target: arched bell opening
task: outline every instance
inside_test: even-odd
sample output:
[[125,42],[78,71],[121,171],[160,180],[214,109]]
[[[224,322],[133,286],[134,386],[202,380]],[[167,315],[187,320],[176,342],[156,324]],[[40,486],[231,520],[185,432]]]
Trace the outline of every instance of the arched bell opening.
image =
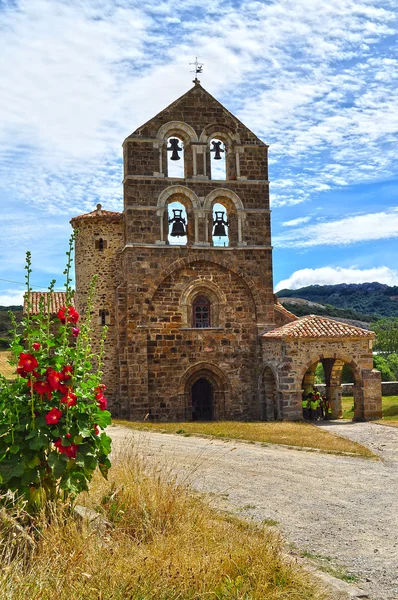
[[168,231],[167,242],[171,245],[187,245],[188,241],[188,218],[186,208],[182,203],[176,201],[174,202],[170,202],[167,206],[167,219]]
[[214,247],[225,247],[238,245],[239,237],[239,230],[242,226],[239,222],[238,213],[232,200],[220,194],[220,196],[215,198],[208,207],[208,238]]
[[216,203],[213,205],[213,209],[212,240],[213,246],[224,247],[229,247],[229,223],[227,211],[226,207],[220,203]]
[[176,136],[172,136],[167,139],[167,144],[166,148],[167,156],[167,176],[174,178],[185,178],[185,167],[184,144],[182,140]]
[[211,180],[226,180],[227,176],[227,167],[226,163],[227,151],[227,147],[225,143],[221,140],[217,138],[213,138],[210,142],[210,176]]

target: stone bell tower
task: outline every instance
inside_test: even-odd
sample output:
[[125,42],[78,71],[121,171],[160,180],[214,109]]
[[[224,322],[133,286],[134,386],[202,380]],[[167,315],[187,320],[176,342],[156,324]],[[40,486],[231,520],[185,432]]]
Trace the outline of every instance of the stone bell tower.
[[[117,324],[120,379],[119,399],[125,415],[131,418],[184,419],[259,418],[258,387],[259,333],[274,327],[274,299],[273,295],[267,146],[203,88],[197,80],[192,89],[130,135],[124,142],[124,244],[121,256],[122,281],[116,291],[115,312]],[[212,152],[217,160],[225,155],[225,171],[222,177],[215,176]],[[173,158],[183,164],[178,177],[171,172]],[[215,233],[225,233],[223,245],[217,244]]]

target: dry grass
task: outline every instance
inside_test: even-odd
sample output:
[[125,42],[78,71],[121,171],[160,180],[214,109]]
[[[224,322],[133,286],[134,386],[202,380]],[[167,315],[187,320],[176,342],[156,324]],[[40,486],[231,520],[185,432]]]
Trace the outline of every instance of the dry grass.
[[359,444],[325,431],[309,423],[299,422],[244,422],[230,421],[198,422],[162,423],[134,422],[120,421],[113,422],[135,429],[150,431],[156,431],[168,433],[178,433],[184,435],[196,434],[224,438],[229,438],[247,441],[287,445],[302,448],[318,450],[329,453],[340,454],[348,454],[356,456],[376,458],[374,454],[367,448]]
[[[398,396],[384,396],[382,399],[382,420],[376,421],[378,423],[385,425],[398,426]],[[354,414],[353,409],[353,397],[342,397],[343,418],[352,419]]]
[[89,493],[83,500],[87,505],[100,510],[113,525],[106,534],[101,536],[77,525],[71,517],[63,524],[58,522],[42,530],[38,544],[30,560],[23,561],[14,548],[25,545],[23,540],[9,536],[10,520],[0,519],[0,600],[31,600],[286,600],[321,600],[328,597],[295,562],[287,560],[281,551],[281,543],[277,534],[271,530],[219,514],[185,489],[173,484],[165,472],[146,472],[135,455],[130,454],[116,460],[108,483],[96,477]]
[[8,351],[0,351],[0,374],[7,378],[7,379],[11,379],[15,376],[14,372],[15,368],[8,364],[7,360],[11,357],[11,353]]

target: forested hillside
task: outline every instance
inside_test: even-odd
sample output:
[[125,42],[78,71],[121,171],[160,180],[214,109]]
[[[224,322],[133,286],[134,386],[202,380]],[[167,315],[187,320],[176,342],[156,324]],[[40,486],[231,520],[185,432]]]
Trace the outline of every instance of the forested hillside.
[[[316,314],[327,314],[331,316],[337,316],[366,321],[374,321],[383,317],[398,316],[398,286],[390,286],[374,282],[375,283],[324,285],[314,285],[293,290],[281,290],[277,293],[278,297],[287,299],[283,304],[290,310],[299,316],[306,311]],[[312,311],[310,306],[293,307],[294,299],[298,298],[321,304],[326,308],[326,312],[319,308],[321,312],[317,312],[317,306]],[[332,309],[342,309],[345,311],[338,314]],[[292,298],[291,308],[288,300]]]
[[10,339],[10,332],[12,325],[10,315],[8,314],[10,310],[14,315],[17,322],[20,322],[22,318],[22,306],[0,306],[0,350],[8,348]]

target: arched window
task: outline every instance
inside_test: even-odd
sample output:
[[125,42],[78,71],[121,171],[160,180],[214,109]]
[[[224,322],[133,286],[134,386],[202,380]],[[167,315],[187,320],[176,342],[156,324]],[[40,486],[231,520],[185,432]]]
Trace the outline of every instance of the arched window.
[[215,138],[210,141],[210,156],[211,178],[213,180],[226,180],[226,157],[227,149],[225,145],[221,140]]
[[181,139],[174,137],[170,137],[167,141],[167,176],[175,178],[185,178],[184,155],[184,145]]
[[219,203],[215,203],[213,207],[213,211],[212,215],[213,219],[212,228],[212,236],[213,246],[224,247],[228,247],[229,243],[229,223],[227,215],[227,210],[223,205]]
[[107,241],[102,238],[99,238],[99,239],[95,241],[95,248],[101,252],[106,248],[107,248]]
[[198,328],[205,328],[210,327],[210,303],[207,298],[203,296],[199,296],[194,300],[193,305],[193,327]]
[[171,245],[187,245],[187,213],[184,205],[179,202],[171,202],[168,206],[168,243]]

